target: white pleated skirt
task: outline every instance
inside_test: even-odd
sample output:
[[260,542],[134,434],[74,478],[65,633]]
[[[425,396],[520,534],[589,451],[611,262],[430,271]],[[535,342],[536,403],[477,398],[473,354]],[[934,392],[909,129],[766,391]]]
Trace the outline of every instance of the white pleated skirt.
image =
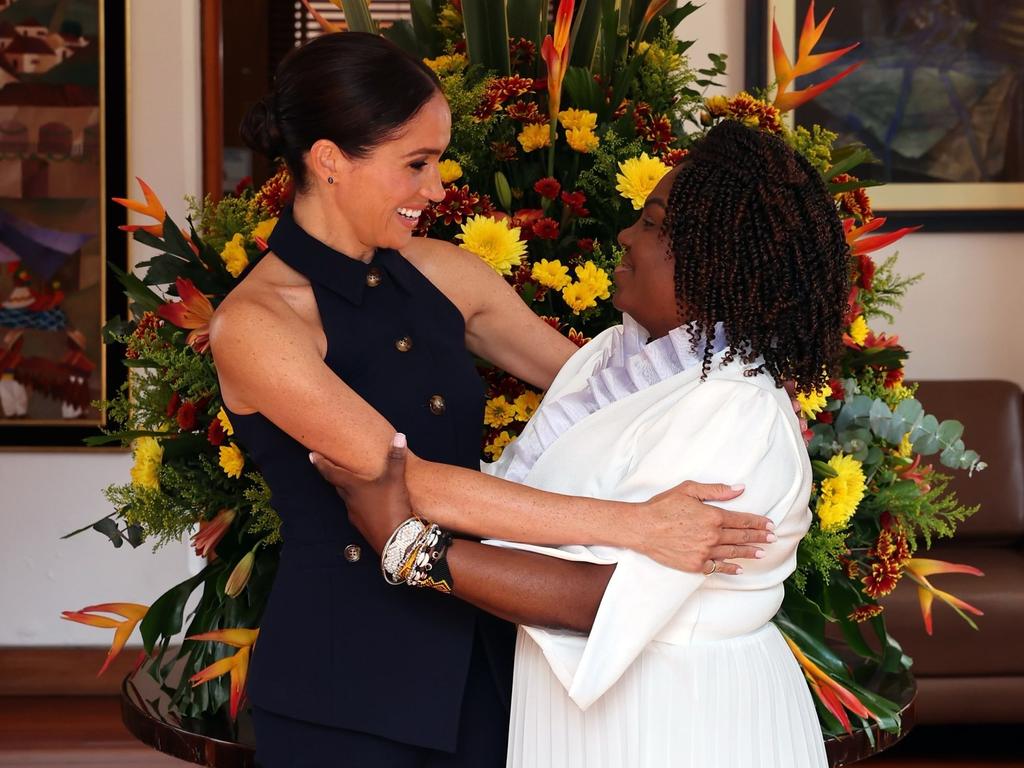
[[808,687],[794,657],[774,624],[770,624],[746,636],[706,644],[682,646],[655,642],[650,644],[617,683],[586,711],[579,710],[551,670],[539,646],[520,628],[518,635],[507,768],[825,768],[827,764],[822,735]]

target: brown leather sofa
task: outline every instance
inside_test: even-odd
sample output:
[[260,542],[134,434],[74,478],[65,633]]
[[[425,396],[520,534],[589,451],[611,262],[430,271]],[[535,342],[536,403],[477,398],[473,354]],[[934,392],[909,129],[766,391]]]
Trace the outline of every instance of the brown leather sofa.
[[936,599],[933,606],[934,634],[929,637],[924,631],[915,583],[905,578],[886,602],[887,627],[914,660],[913,672],[918,681],[917,721],[921,723],[1024,723],[1024,424],[1021,387],[1009,381],[922,381],[917,395],[927,411],[941,419],[954,418],[965,424],[964,442],[979,452],[989,467],[971,477],[960,471],[951,485],[965,504],[981,504],[981,509],[961,526],[954,540],[939,540],[926,557],[973,565],[985,572],[984,578],[959,574],[938,575],[930,579],[935,587],[962,598],[985,612],[978,620],[980,631],[974,632],[949,606]]

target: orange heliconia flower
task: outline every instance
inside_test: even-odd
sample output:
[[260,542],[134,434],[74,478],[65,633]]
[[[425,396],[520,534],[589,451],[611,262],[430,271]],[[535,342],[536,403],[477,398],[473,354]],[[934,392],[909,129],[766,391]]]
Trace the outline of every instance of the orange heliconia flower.
[[230,674],[230,717],[235,719],[243,697],[251,653],[259,633],[259,629],[234,628],[208,632],[191,636],[185,639],[196,641],[203,640],[221,642],[240,649],[237,653],[219,660],[208,666],[190,677],[190,684],[197,686],[226,674]]
[[834,10],[830,10],[819,24],[815,25],[814,18],[814,4],[812,0],[805,16],[803,28],[798,41],[798,55],[795,64],[791,64],[783,46],[780,33],[774,19],[772,25],[772,46],[777,88],[774,104],[780,111],[785,112],[800,106],[834,85],[859,67],[861,62],[853,64],[838,74],[819,84],[799,90],[786,91],[797,77],[814,72],[828,65],[859,45],[855,43],[844,48],[819,54],[812,54],[811,51],[818,42]]
[[569,50],[569,37],[574,9],[574,0],[561,0],[555,19],[554,36],[550,34],[546,35],[542,44],[541,53],[547,67],[548,75],[547,81],[549,114],[552,121],[556,120],[560,107],[560,100],[563,80],[568,68]]
[[933,559],[913,558],[906,563],[906,573],[918,586],[919,599],[926,632],[929,636],[933,633],[932,607],[935,596],[949,605],[973,628],[977,629],[976,623],[966,615],[966,611],[978,616],[984,615],[980,609],[946,592],[937,589],[928,581],[927,577],[936,574],[955,573],[965,573],[977,576],[984,576],[983,571],[970,565],[951,563]]
[[213,306],[207,297],[198,290],[192,281],[178,276],[175,282],[180,301],[165,303],[157,309],[158,316],[180,328],[191,330],[186,342],[202,355],[209,347],[209,324],[213,314]]
[[344,31],[342,27],[329,21],[321,14],[306,0],[302,0],[303,4],[321,27],[324,33],[329,34]]
[[141,178],[136,177],[145,198],[145,203],[125,198],[112,198],[113,202],[117,203],[130,210],[152,217],[157,222],[150,225],[120,225],[119,229],[128,232],[134,232],[140,229],[157,237],[163,238],[164,222],[167,216],[165,209],[153,190]]
[[877,217],[860,226],[856,226],[853,218],[845,218],[843,222],[847,244],[850,246],[852,255],[856,256],[863,255],[876,251],[893,243],[905,236],[920,229],[922,225],[901,228],[892,233],[880,234],[868,237],[864,236],[884,226],[887,219],[883,217]]
[[[105,660],[97,675],[102,675],[123,648],[132,632],[148,611],[149,606],[133,603],[110,603],[88,606],[78,611],[62,611],[61,618],[87,625],[115,630],[114,638]],[[106,613],[121,616],[121,621],[108,616],[94,615],[98,613]]]
[[847,709],[862,718],[872,717],[877,720],[877,716],[860,701],[854,693],[833,679],[823,670],[807,657],[792,639],[783,632],[783,637],[799,663],[812,690],[826,708],[840,721],[847,733],[853,732]]

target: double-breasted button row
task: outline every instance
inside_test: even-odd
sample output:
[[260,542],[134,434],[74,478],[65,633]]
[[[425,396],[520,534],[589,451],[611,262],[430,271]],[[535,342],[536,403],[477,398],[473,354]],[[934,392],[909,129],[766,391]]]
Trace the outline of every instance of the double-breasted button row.
[[378,267],[370,267],[367,272],[366,277],[366,283],[370,288],[379,286],[382,280],[382,270]]
[[444,414],[446,409],[446,403],[444,397],[438,394],[430,396],[429,403],[429,407],[432,414],[439,416]]

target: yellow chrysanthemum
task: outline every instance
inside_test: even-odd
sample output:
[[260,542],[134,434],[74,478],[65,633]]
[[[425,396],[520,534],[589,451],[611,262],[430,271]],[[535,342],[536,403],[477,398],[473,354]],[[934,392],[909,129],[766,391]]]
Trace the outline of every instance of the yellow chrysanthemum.
[[588,110],[568,109],[558,113],[558,119],[562,126],[567,130],[579,130],[592,131],[596,128],[597,122],[597,114]]
[[865,476],[860,462],[850,456],[837,454],[828,461],[828,465],[837,473],[836,477],[825,478],[821,483],[820,494],[817,506],[817,512],[822,530],[827,531],[837,531],[843,529],[849,522],[865,494]]
[[154,490],[159,489],[159,469],[162,462],[163,448],[157,439],[152,437],[141,437],[134,441],[134,464],[130,471],[131,480],[133,485]]
[[463,170],[457,161],[450,159],[446,159],[439,162],[439,171],[441,180],[443,184],[449,184],[461,178],[463,174]]
[[607,299],[611,296],[609,290],[611,283],[608,273],[603,269],[599,267],[592,261],[587,261],[583,265],[575,267],[575,273],[579,282],[591,288],[596,298],[602,300]]
[[812,418],[822,411],[827,404],[828,397],[832,394],[831,386],[827,385],[822,389],[812,391],[808,393],[799,392],[796,397],[801,409],[801,415],[806,419]]
[[511,443],[514,438],[506,431],[502,431],[493,442],[484,447],[484,452],[490,456],[493,461],[498,460],[501,456],[505,447]]
[[265,241],[269,238],[278,220],[276,216],[259,222],[256,227],[252,230],[251,237],[254,239],[259,238]]
[[461,247],[479,256],[501,275],[511,275],[513,267],[520,265],[527,248],[526,243],[520,239],[520,227],[510,227],[506,220],[497,220],[481,215],[475,215],[462,224],[462,232],[455,237],[461,241]]
[[729,99],[723,95],[716,95],[710,97],[705,100],[705,107],[711,115],[718,117],[727,115],[729,112]]
[[485,425],[495,428],[506,426],[514,421],[516,417],[516,410],[513,404],[508,402],[505,396],[502,395],[488,400],[485,406],[484,417],[484,421]]
[[534,124],[526,125],[519,134],[517,139],[525,152],[531,152],[549,146],[551,138],[550,133],[550,126],[545,123],[543,124]]
[[572,281],[568,274],[568,268],[558,260],[550,261],[546,259],[542,259],[534,264],[531,273],[531,278],[547,288],[556,290],[560,290]]
[[217,417],[225,434],[229,436],[234,436],[234,431],[233,426],[230,421],[223,407],[218,410]]
[[616,189],[623,197],[631,202],[635,210],[642,210],[647,198],[670,168],[658,159],[649,157],[645,151],[640,157],[628,159],[619,164],[620,173],[616,176],[617,182]]
[[593,286],[587,283],[581,282],[574,282],[564,287],[561,292],[562,297],[565,302],[572,310],[573,314],[577,315],[582,311],[596,306],[597,302],[597,296]]
[[234,277],[238,277],[250,263],[244,247],[244,236],[240,233],[236,233],[228,243],[226,243],[220,254],[228,272]]
[[592,130],[586,129],[570,129],[566,131],[566,140],[570,147],[574,150],[581,153],[587,154],[592,152],[598,147],[600,142],[598,137]]
[[858,316],[851,324],[848,330],[848,334],[857,345],[864,345],[870,330],[862,314]]
[[541,401],[541,396],[537,393],[532,391],[528,391],[515,399],[514,404],[518,420],[528,421],[536,411],[539,406]]
[[456,72],[460,72],[468,66],[468,58],[462,54],[450,54],[446,55],[442,55],[432,59],[424,59],[424,63],[440,77],[446,75]]
[[910,432],[908,431],[903,437],[896,452],[897,455],[902,458],[910,458],[912,455],[912,444],[910,438]]
[[226,446],[221,446],[219,450],[219,465],[226,475],[233,478],[239,478],[245,462],[243,453],[236,444],[232,443]]

